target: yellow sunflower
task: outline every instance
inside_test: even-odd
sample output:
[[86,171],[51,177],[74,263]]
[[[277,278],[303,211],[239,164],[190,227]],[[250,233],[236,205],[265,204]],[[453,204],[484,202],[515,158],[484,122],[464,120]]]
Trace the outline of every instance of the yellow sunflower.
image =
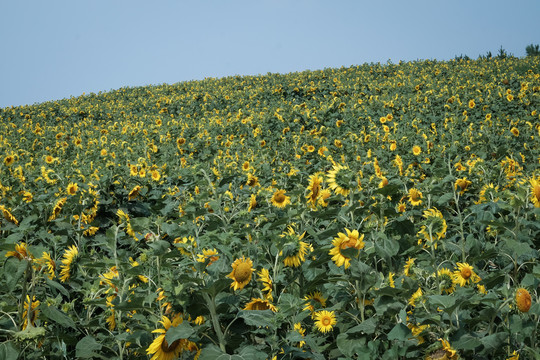
[[530,180],[531,190],[531,198],[530,198],[535,207],[540,207],[540,177],[534,177]]
[[13,155],[9,155],[4,158],[4,164],[9,167],[12,166],[15,161],[15,156]]
[[255,269],[253,268],[253,264],[250,258],[245,259],[244,255],[241,259],[239,258],[234,261],[232,265],[233,270],[226,276],[232,279],[233,281],[230,286],[232,288],[236,291],[236,290],[244,288],[251,280],[252,274]]
[[338,164],[334,164],[332,168],[327,175],[328,185],[336,194],[340,194],[346,196],[350,193],[351,189],[352,173],[350,172],[348,167]]
[[67,200],[67,198],[65,197],[60,199],[56,202],[56,203],[53,209],[52,213],[48,219],[48,221],[51,221],[57,218],[64,205]]
[[128,201],[130,201],[136,198],[139,194],[142,187],[139,185],[137,185],[129,192],[128,197]]
[[327,199],[331,196],[331,192],[327,189],[322,189],[319,196],[318,203],[319,205],[323,207],[327,207],[328,205]]
[[309,177],[309,183],[306,189],[310,192],[305,196],[309,205],[310,203],[312,208],[316,207],[317,201],[318,199],[321,194],[321,185],[323,181],[323,178],[318,174],[314,174]]
[[453,274],[450,270],[446,268],[441,269],[437,271],[437,276],[439,279],[440,287],[440,291],[449,294],[454,292],[456,283],[455,278]]
[[420,287],[419,287],[417,291],[414,293],[412,295],[409,299],[408,301],[409,305],[413,306],[414,307],[416,306],[416,302],[423,297],[423,293]]
[[61,282],[66,282],[70,278],[72,271],[73,262],[77,259],[79,253],[77,248],[75,245],[71,245],[64,253],[63,258],[61,262],[62,264],[60,267],[60,278]]
[[260,272],[258,272],[259,280],[263,285],[263,287],[262,292],[266,291],[267,292],[264,297],[272,302],[273,298],[272,294],[273,290],[273,283],[268,270],[266,268],[262,268]]
[[246,185],[247,185],[251,187],[258,186],[259,184],[259,182],[258,177],[250,173],[247,174],[247,178]]
[[18,225],[19,222],[18,221],[15,217],[10,211],[10,210],[3,205],[0,205],[0,211],[5,219],[10,222],[16,225]]
[[[34,295],[30,306],[30,298],[28,294],[24,303],[23,319],[23,324],[22,328],[23,330],[27,328],[28,326],[28,320],[30,320],[30,327],[35,326],[35,322],[39,314],[39,309],[36,309],[40,306],[40,301],[36,299]],[[30,316],[28,316],[28,311],[30,311]]]
[[283,251],[279,252],[282,257],[285,250],[284,266],[288,267],[299,267],[305,260],[305,256],[311,248],[309,244],[305,242],[301,241],[305,235],[305,232],[301,235],[296,234],[292,226],[288,226],[288,230],[279,236],[287,239]]
[[248,211],[251,212],[257,205],[256,195],[255,194],[251,194],[250,199],[249,205],[248,207]]
[[313,313],[315,309],[315,307],[320,307],[325,308],[326,306],[326,301],[327,299],[323,297],[322,293],[318,291],[316,291],[304,296],[303,300],[306,302],[304,306],[303,311],[308,310]]
[[410,276],[411,272],[411,268],[415,261],[415,258],[411,258],[409,257],[404,266],[404,272],[405,276]]
[[285,190],[280,189],[275,191],[271,199],[271,202],[275,207],[282,208],[291,203],[290,201],[290,197],[285,195]]
[[454,278],[456,283],[463,287],[469,283],[469,280],[475,283],[479,282],[481,279],[474,271],[472,266],[467,263],[457,263],[458,269],[454,271]]
[[524,288],[518,288],[516,292],[515,299],[517,307],[521,312],[528,312],[531,306],[532,302],[531,296],[529,292]]
[[336,317],[334,311],[329,311],[324,310],[316,312],[312,317],[315,321],[315,325],[317,329],[321,332],[325,333],[333,330],[333,326],[337,323]]
[[410,188],[408,194],[409,202],[414,206],[420,205],[422,202],[423,195],[422,194],[420,191],[414,188]]
[[459,187],[460,193],[459,191],[460,195],[464,195],[463,194],[468,188],[468,187],[473,183],[465,178],[467,177],[462,177],[464,178],[458,179],[456,180],[454,186],[454,187],[457,191]]
[[[347,234],[342,233],[338,233],[338,237],[334,238],[332,242],[333,248],[329,251],[329,255],[331,255],[333,260],[337,266],[344,266],[346,270],[350,265],[350,256],[343,254],[342,250],[353,249],[359,250],[363,249],[365,245],[363,241],[364,235],[363,233],[361,236],[357,230],[350,231],[349,229],[345,229]],[[358,250],[356,253],[358,254]]]
[[67,187],[67,191],[68,195],[72,196],[76,194],[78,190],[78,186],[77,183],[69,183]]
[[416,156],[419,156],[417,155],[421,154],[422,150],[420,146],[416,145],[414,145],[412,149],[413,154]]
[[243,310],[272,310],[273,312],[277,312],[277,308],[266,299],[254,298],[252,298],[250,302],[246,304],[246,305]]
[[177,339],[172,344],[168,344],[165,338],[167,332],[171,327],[176,327],[183,322],[183,319],[179,313],[173,317],[172,321],[166,316],[162,316],[162,320],[159,322],[163,325],[163,329],[157,329],[151,332],[161,334],[150,344],[146,351],[148,355],[154,354],[153,355],[150,360],[172,360],[178,358],[181,353],[186,350],[191,351],[196,350],[196,345],[188,340],[186,339]]
[[38,262],[46,266],[47,271],[49,279],[53,279],[55,275],[56,264],[49,253],[48,252],[43,252],[42,254],[42,258]]
[[5,257],[15,257],[20,260],[25,259],[29,259],[33,258],[31,254],[30,254],[28,250],[27,245],[24,241],[19,244],[15,244],[15,250],[13,251],[8,251],[5,255]]
[[161,177],[161,175],[158,170],[152,170],[151,175],[152,180],[155,181],[159,181]]
[[197,254],[197,261],[203,263],[207,261],[208,261],[207,265],[205,266],[209,266],[219,259],[219,254],[216,249],[204,249],[202,250],[203,254]]

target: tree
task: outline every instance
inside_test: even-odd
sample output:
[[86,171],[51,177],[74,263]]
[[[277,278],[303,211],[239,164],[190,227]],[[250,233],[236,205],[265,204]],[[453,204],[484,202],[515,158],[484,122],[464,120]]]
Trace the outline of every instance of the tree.
[[527,56],[539,56],[540,54],[540,47],[538,44],[534,45],[535,44],[531,44],[526,47],[526,52]]

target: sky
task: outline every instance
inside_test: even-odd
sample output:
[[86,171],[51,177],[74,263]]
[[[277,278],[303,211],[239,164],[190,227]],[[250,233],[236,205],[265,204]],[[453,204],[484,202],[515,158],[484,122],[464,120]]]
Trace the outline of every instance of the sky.
[[214,77],[297,72],[356,65],[430,59],[442,61],[464,54],[474,59],[491,51],[495,56],[501,47],[509,54],[524,58],[527,44],[540,44],[540,0],[452,0],[382,0],[378,1],[344,0],[250,0],[180,1],[144,0],[18,0],[1,2],[0,11],[0,108],[37,103],[129,87],[175,83]]

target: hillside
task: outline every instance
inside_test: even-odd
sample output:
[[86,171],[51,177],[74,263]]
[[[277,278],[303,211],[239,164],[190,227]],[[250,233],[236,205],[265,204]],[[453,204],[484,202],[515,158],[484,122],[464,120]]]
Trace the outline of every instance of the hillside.
[[[540,57],[443,62],[422,61],[393,64],[372,64],[281,75],[241,76],[145,87],[128,88],[28,106],[0,109],[0,249],[5,260],[0,273],[0,307],[0,354],[23,357],[144,358],[168,359],[178,356],[212,359],[225,352],[249,358],[415,358],[445,354],[449,358],[506,358],[515,351],[524,358],[538,356],[539,329],[540,145]],[[164,338],[151,333],[161,328]]]

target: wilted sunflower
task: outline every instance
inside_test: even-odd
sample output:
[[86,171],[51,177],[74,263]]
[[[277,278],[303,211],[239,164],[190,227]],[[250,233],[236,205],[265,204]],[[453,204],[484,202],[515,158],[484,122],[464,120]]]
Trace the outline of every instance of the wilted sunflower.
[[422,202],[422,200],[421,200],[423,196],[421,192],[418,190],[414,188],[410,188],[408,194],[409,202],[414,206],[420,205]]
[[5,219],[10,222],[16,225],[20,224],[19,223],[17,219],[15,217],[10,211],[10,210],[3,205],[0,205],[0,211]]
[[454,271],[454,278],[456,283],[463,287],[468,284],[470,280],[475,283],[479,282],[481,279],[474,271],[472,266],[467,263],[457,263],[458,269]]
[[79,253],[77,248],[75,245],[71,245],[64,253],[63,258],[61,262],[62,264],[60,267],[60,278],[61,282],[66,282],[70,278],[72,270],[73,263],[77,258]]
[[531,296],[529,292],[524,288],[518,288],[516,292],[515,299],[517,307],[521,312],[528,312],[531,306],[532,302]]
[[333,260],[337,266],[344,266],[346,270],[350,265],[350,257],[342,252],[348,249],[356,249],[358,255],[358,250],[363,249],[365,245],[363,241],[364,235],[363,233],[361,236],[357,230],[350,231],[349,229],[345,229],[347,234],[342,233],[338,233],[338,237],[334,238],[332,242],[334,247],[329,251],[329,255],[331,255]]
[[309,177],[309,183],[306,189],[310,192],[305,196],[309,205],[310,203],[312,208],[316,207],[317,201],[318,199],[321,194],[321,185],[323,181],[323,178],[317,173],[318,174],[314,174]]
[[151,332],[161,334],[150,344],[146,351],[148,355],[153,354],[150,360],[172,360],[177,358],[184,351],[191,351],[196,350],[196,345],[187,339],[177,339],[172,344],[168,344],[165,338],[167,331],[171,328],[176,327],[183,322],[183,319],[179,313],[173,317],[172,321],[166,316],[162,316],[162,320],[159,322],[163,325],[163,329],[157,329]]
[[334,311],[329,311],[324,310],[316,312],[312,317],[315,321],[315,325],[317,329],[321,332],[325,333],[331,331],[333,327],[337,322],[336,317]]
[[254,298],[252,298],[250,302],[246,304],[246,305],[243,310],[272,310],[273,312],[277,312],[277,308],[266,299]]
[[437,271],[437,277],[439,278],[440,288],[441,292],[445,292],[447,294],[453,293],[455,290],[455,286],[456,284],[455,279],[452,273],[449,269],[445,268],[443,268]]
[[350,192],[352,188],[351,184],[353,175],[349,168],[345,166],[338,164],[334,164],[332,168],[327,175],[328,185],[336,194],[340,194],[346,197]]
[[291,203],[290,201],[290,197],[285,195],[285,190],[280,189],[275,191],[271,199],[271,202],[275,207],[282,208]]
[[243,288],[250,282],[252,275],[253,271],[255,271],[253,264],[250,258],[245,259],[244,255],[241,259],[239,258],[234,261],[232,265],[233,270],[226,276],[234,281],[230,285],[235,291]]
[[279,254],[282,255],[284,250],[286,252],[284,260],[284,265],[287,267],[299,267],[305,260],[305,256],[310,249],[310,245],[308,243],[301,241],[305,235],[305,232],[301,235],[296,234],[292,226],[288,226],[288,230],[279,236],[287,239],[286,240],[283,251]]

